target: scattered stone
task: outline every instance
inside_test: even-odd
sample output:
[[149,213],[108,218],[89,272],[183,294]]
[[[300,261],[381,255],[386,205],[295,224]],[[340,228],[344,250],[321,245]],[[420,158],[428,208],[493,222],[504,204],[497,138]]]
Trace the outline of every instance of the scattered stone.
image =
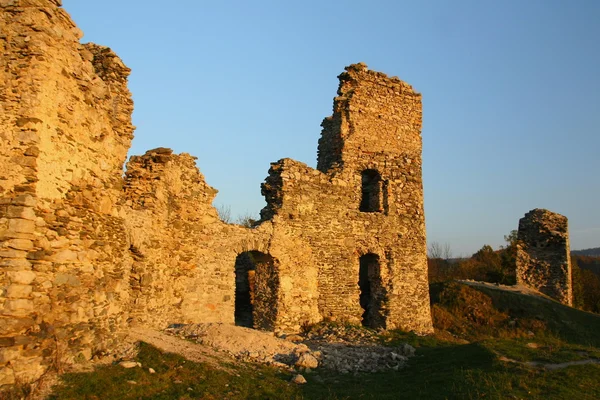
[[153,368],[149,368],[148,370],[150,374],[155,374],[156,372]]
[[297,374],[292,378],[291,382],[298,384],[306,384],[307,382],[307,381],[303,375],[299,374]]
[[[329,339],[306,339],[304,343],[294,343],[256,330],[225,324],[191,324],[176,328],[170,328],[165,331],[175,336],[187,338],[227,353],[240,360],[264,363],[286,370],[294,367],[305,372],[321,367],[345,373],[374,372],[390,369],[398,370],[406,365],[408,358],[414,356],[415,348],[406,344],[395,347],[378,346],[378,336],[372,332],[359,327],[345,326],[322,326],[315,328],[319,333],[309,333],[308,338],[321,337],[323,332],[330,332],[325,336]],[[351,341],[356,339],[362,344],[356,344]]]
[[301,342],[305,339],[302,336],[298,335],[288,335],[284,338],[287,340],[293,342]]
[[298,367],[309,368],[313,369],[317,367],[319,363],[317,359],[315,357],[308,353],[302,353],[296,363],[294,364]]
[[122,367],[127,369],[136,367],[140,366],[140,363],[133,361],[122,361],[118,364]]
[[414,347],[408,344],[404,344],[402,347],[403,353],[403,355],[407,357],[411,357],[415,355],[415,351],[416,351]]

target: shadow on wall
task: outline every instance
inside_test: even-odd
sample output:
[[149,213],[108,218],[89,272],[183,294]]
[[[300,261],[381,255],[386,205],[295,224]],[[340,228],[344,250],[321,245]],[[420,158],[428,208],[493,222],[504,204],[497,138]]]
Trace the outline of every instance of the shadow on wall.
[[246,251],[239,254],[236,259],[235,266],[235,325],[266,330],[274,330],[277,315],[277,308],[279,289],[278,262],[269,254],[257,251]]
[[359,296],[360,306],[364,311],[362,315],[362,325],[373,329],[380,328],[385,328],[385,317],[382,307],[385,302],[387,296],[387,292],[382,284],[380,262],[379,256],[373,253],[369,253],[360,257],[359,278],[360,298]]

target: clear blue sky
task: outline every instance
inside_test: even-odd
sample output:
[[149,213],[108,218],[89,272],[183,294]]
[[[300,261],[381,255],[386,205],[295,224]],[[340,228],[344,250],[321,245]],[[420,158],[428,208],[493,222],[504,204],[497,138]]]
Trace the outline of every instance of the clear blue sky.
[[314,166],[321,120],[330,114],[338,82],[336,77],[347,64],[363,61],[372,69],[402,78],[423,94],[424,185],[428,240],[450,244],[454,255],[469,255],[487,243],[497,248],[527,210],[544,207],[569,217],[572,249],[600,246],[600,16],[600,0],[459,1],[246,1],[62,0],[65,8],[85,34],[84,40],[111,47],[133,71],[129,80],[135,103],[134,124],[138,127],[130,154],[140,154],[159,145],[198,156],[197,164],[209,183],[220,191],[215,203],[229,205],[234,214],[256,213],[265,205],[259,189],[271,163],[287,156]]

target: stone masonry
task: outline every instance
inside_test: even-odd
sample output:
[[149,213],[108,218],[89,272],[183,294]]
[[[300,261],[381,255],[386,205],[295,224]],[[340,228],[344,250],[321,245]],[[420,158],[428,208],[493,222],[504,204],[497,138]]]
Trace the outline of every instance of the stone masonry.
[[570,258],[570,251],[568,231],[568,222],[567,218],[559,214],[543,209],[534,209],[526,214],[519,222],[516,263],[517,267],[517,282],[533,288],[551,297],[564,304],[571,306],[573,294],[572,289],[572,272]]
[[122,171],[134,132],[131,120],[133,105],[126,81],[130,71],[108,47],[78,43],[82,35],[57,0],[0,0],[0,279],[0,386],[35,380],[47,370],[116,352],[129,327],[139,324],[161,329],[173,323],[215,322],[236,323],[236,316],[250,310],[246,320],[256,328],[278,332],[299,332],[303,326],[325,319],[351,322],[377,328],[398,328],[424,333],[432,332],[428,290],[421,168],[421,96],[403,81],[369,70],[364,64],[350,65],[341,76],[332,116],[323,120],[317,169],[287,158],[272,164],[261,190],[268,202],[252,229],[222,222],[212,204],[217,191],[207,185],[192,156],[161,147],[131,158]]

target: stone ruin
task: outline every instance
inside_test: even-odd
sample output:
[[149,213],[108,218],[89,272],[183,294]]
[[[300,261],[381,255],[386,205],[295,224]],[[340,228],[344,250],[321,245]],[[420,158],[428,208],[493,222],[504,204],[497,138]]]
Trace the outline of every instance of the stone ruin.
[[534,209],[529,212],[519,221],[516,264],[517,270],[517,283],[533,288],[566,305],[572,306],[573,293],[572,288],[572,273],[570,257],[570,249],[568,231],[568,221],[565,216],[543,209]]
[[222,223],[212,203],[217,191],[207,185],[190,154],[174,154],[167,148],[154,149],[141,156],[132,156],[123,171],[134,128],[131,122],[133,103],[126,84],[130,71],[108,47],[80,43],[81,33],[57,0],[0,0],[0,80],[0,259],[0,385],[36,380],[49,368],[91,359],[117,349],[129,327],[137,324],[162,329],[173,323],[218,322],[251,326],[280,333],[299,332],[303,326],[327,319],[366,325],[375,328],[400,328],[424,334],[432,332],[428,290],[421,157],[421,95],[399,79],[368,70],[365,64],[350,65],[342,74],[332,116],[323,121],[316,169],[288,158],[272,163],[261,191],[268,202],[254,228]]

